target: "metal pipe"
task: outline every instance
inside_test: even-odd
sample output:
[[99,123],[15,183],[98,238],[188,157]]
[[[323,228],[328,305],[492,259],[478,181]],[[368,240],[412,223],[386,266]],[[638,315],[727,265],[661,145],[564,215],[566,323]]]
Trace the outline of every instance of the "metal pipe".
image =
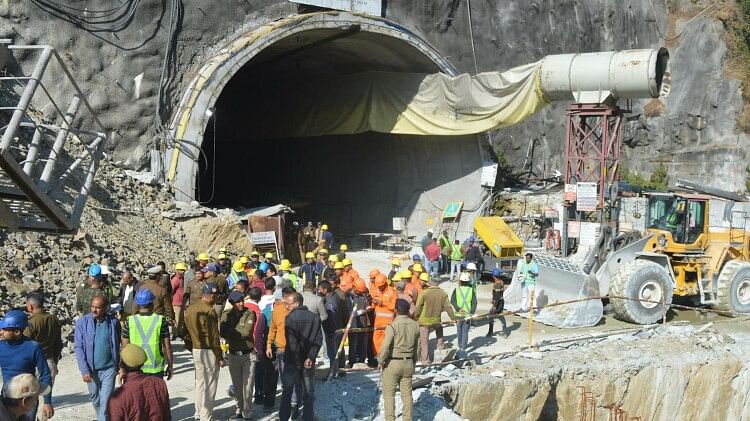
[[0,151],[7,150],[14,135],[31,101],[52,54],[52,47],[46,46],[43,50],[35,66],[30,79],[27,84],[25,89],[12,116],[7,128],[3,134],[2,139],[0,139]]
[[26,157],[24,161],[23,169],[24,173],[25,173],[31,177],[31,175],[38,152],[42,137],[42,132],[41,128],[37,128],[34,132]]
[[68,132],[75,117],[78,111],[80,103],[80,97],[76,94],[71,101],[65,115],[63,117],[63,122],[62,126],[58,132],[39,181],[37,185],[42,191],[46,193],[49,180],[52,174],[59,154],[67,138]]
[[543,59],[541,70],[541,89],[550,101],[573,101],[580,103],[602,104],[610,100],[646,98],[658,98],[664,75],[667,69],[669,54],[666,48],[653,49],[631,50],[620,51],[551,55]]
[[69,175],[78,168],[87,155],[94,156],[98,149],[100,143],[102,143],[103,137],[97,137],[93,142],[86,147],[86,151],[82,152],[80,155],[48,190],[53,190],[62,184],[67,177]]
[[85,180],[71,213],[71,220],[74,226],[78,226],[80,219],[96,173],[99,161],[99,158],[105,144],[106,143],[100,141],[103,139],[99,137],[93,142],[98,142],[98,143],[94,152],[91,156],[91,160]]

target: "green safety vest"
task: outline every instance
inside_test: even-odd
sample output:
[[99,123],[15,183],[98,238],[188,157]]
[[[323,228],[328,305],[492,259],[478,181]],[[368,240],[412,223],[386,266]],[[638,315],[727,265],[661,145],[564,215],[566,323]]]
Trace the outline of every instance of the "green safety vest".
[[666,226],[670,228],[676,228],[676,223],[677,217],[676,213],[672,212],[674,213],[669,214],[666,219]]
[[458,308],[457,310],[462,311],[465,313],[469,313],[471,309],[471,303],[474,295],[474,291],[472,287],[459,286],[456,290],[456,301]]
[[292,283],[292,287],[297,291],[299,291],[298,285],[298,281],[299,279],[297,275],[291,272],[290,272],[285,275],[288,280]]
[[451,246],[451,252],[450,259],[454,261],[458,261],[463,259],[463,255],[460,244],[458,245],[455,244]]
[[148,316],[142,315],[134,315],[128,317],[129,329],[129,342],[140,347],[146,352],[147,359],[141,370],[145,373],[150,374],[163,372],[165,367],[165,360],[160,349],[160,328],[163,321],[163,316],[157,314],[153,314]]
[[[523,259],[519,268],[521,274],[524,275],[524,282],[528,284],[535,284],[536,280],[536,277],[538,273],[538,265],[533,261],[530,263],[528,263]],[[536,266],[537,270],[537,274],[531,273],[531,268]]]

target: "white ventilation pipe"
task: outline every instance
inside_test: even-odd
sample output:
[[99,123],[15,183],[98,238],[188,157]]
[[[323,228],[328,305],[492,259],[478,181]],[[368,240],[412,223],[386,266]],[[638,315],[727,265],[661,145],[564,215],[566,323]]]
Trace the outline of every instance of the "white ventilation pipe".
[[664,75],[667,70],[669,54],[666,48],[573,54],[550,55],[543,59],[541,71],[541,87],[547,98],[553,101],[571,101],[596,104],[623,99],[652,98],[658,97]]

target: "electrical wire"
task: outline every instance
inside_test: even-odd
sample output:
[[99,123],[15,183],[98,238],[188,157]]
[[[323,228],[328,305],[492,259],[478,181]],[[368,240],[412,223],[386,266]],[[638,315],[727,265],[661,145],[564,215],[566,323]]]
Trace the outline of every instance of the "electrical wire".
[[654,21],[656,29],[658,34],[661,39],[666,41],[673,40],[680,37],[685,30],[693,21],[711,8],[715,6],[717,2],[714,2],[705,8],[690,19],[676,35],[669,37],[665,36],[662,31],[659,25],[657,15],[655,8],[653,4],[653,0],[649,0],[650,7],[654,16]]

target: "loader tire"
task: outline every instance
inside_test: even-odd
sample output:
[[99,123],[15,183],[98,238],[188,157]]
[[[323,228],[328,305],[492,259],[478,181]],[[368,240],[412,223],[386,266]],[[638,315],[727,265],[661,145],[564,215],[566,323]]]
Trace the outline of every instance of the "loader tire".
[[[665,312],[660,303],[634,301],[640,299],[661,302],[663,296],[667,310],[671,304],[673,292],[670,275],[665,268],[653,262],[646,260],[635,260],[622,266],[611,280],[609,290],[610,302],[617,318],[628,322],[645,325],[655,323],[662,318]],[[630,299],[617,298],[615,297],[624,297]]]
[[750,313],[750,263],[737,260],[733,260],[726,263],[724,267],[721,271],[717,280],[717,303],[714,308],[725,311],[731,311],[739,313]]

